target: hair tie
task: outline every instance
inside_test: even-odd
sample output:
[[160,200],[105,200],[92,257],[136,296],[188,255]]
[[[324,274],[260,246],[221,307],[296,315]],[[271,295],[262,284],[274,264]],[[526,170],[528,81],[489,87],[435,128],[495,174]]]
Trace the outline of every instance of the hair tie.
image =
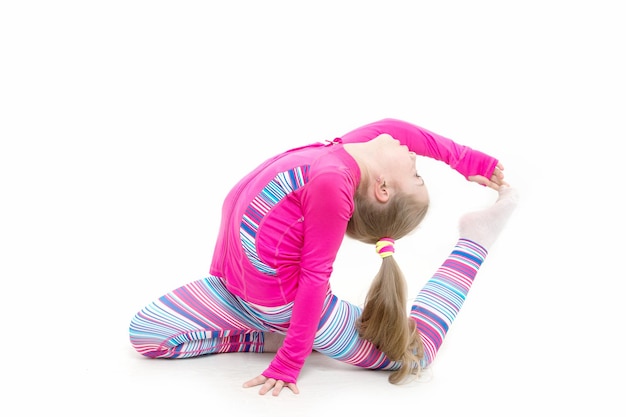
[[381,238],[376,244],[376,251],[383,259],[391,255],[395,252],[394,247],[395,240],[391,238]]

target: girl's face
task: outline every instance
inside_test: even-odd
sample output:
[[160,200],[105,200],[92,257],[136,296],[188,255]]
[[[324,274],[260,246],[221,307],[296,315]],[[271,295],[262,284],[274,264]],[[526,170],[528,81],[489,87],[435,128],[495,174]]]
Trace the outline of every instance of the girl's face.
[[400,142],[389,135],[382,135],[377,139],[381,140],[381,161],[384,168],[384,180],[387,186],[393,189],[398,189],[415,196],[421,201],[428,202],[428,191],[423,179],[419,174],[416,168],[416,154],[408,150],[407,145],[401,145]]

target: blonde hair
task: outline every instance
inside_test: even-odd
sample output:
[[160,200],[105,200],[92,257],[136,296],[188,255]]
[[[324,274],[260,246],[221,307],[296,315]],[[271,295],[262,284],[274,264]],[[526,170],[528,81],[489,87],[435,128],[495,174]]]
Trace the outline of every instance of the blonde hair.
[[[424,355],[422,341],[414,321],[407,316],[407,287],[405,278],[393,256],[388,256],[382,259],[381,267],[372,282],[366,297],[363,311],[357,322],[359,335],[372,343],[392,360],[400,363],[400,368],[389,375],[389,383],[396,384],[403,382],[411,375],[417,375],[420,370],[420,361]],[[375,244],[383,237],[399,239],[413,231],[421,222],[427,213],[428,205],[405,193],[399,193],[383,205],[367,197],[364,192],[357,192],[354,198],[355,204],[354,213],[348,224],[347,235],[352,238],[368,244]],[[360,190],[367,189],[367,184],[361,184]]]

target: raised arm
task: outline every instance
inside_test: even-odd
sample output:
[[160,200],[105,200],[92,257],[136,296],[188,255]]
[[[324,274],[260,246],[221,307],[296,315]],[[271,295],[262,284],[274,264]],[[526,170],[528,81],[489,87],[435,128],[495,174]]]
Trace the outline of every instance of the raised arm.
[[397,119],[387,118],[360,127],[346,134],[341,137],[343,143],[351,143],[368,141],[382,134],[388,134],[398,140],[412,151],[419,155],[429,157],[443,162],[447,164],[469,180],[474,180],[469,177],[481,176],[488,179],[492,177],[498,166],[498,160],[484,153],[456,143],[450,139],[413,124]]

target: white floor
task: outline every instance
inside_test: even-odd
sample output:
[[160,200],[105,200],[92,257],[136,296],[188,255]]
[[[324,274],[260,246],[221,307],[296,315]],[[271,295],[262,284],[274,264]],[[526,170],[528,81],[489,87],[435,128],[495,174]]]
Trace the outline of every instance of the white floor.
[[[613,1],[571,2],[547,0],[515,4],[491,1],[426,4],[410,2],[316,2],[306,6],[292,2],[138,2],[4,2],[0,7],[0,275],[3,291],[0,312],[3,333],[0,402],[7,416],[59,415],[77,416],[214,414],[221,411],[262,416],[309,416],[369,413],[408,415],[564,415],[625,416],[624,272],[623,263],[624,210],[622,177],[625,103],[623,13]],[[335,137],[359,125],[384,117],[403,118],[501,158],[510,182],[520,189],[523,201],[486,261],[432,368],[418,381],[402,387],[389,384],[385,373],[356,369],[315,354],[310,357],[299,379],[300,395],[262,396],[240,384],[264,370],[271,355],[233,354],[174,361],[143,359],[128,344],[127,324],[138,309],[173,288],[206,275],[219,220],[221,200],[231,185],[252,165],[285,148]],[[398,243],[396,256],[403,267],[415,294],[454,245],[456,220],[464,212],[491,204],[496,193],[467,182],[448,167],[424,158],[419,165],[431,192],[432,210],[418,233]],[[360,303],[379,262],[372,248],[347,241],[339,255],[331,285],[340,296]]]

